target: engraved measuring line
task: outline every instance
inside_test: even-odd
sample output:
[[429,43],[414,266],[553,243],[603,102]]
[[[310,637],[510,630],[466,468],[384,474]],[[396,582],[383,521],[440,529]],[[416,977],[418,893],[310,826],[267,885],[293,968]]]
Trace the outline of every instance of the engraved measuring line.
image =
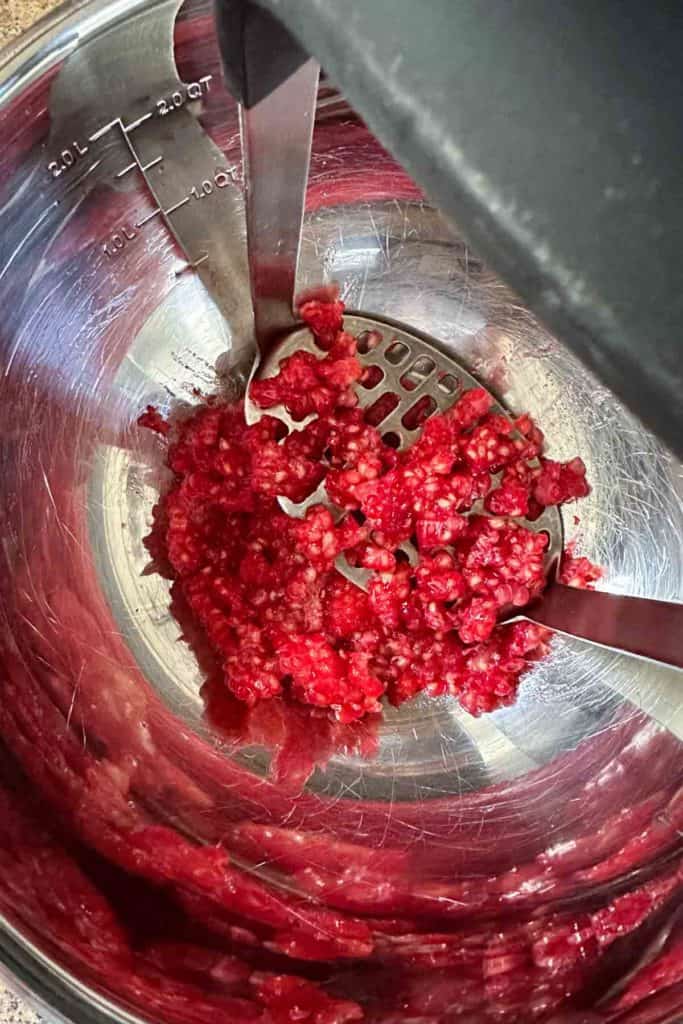
[[100,138],[114,127],[121,124],[121,119],[117,118],[98,129],[91,135],[88,137],[88,141],[92,143],[100,139]]
[[184,198],[169,208],[163,211],[164,215],[169,216],[177,210],[185,205],[190,202],[190,196],[185,196]]
[[[146,112],[129,123],[125,123],[122,117],[115,118],[93,131],[85,143],[75,140],[47,164],[48,175],[58,178],[77,164],[89,150],[90,146],[114,129],[119,129],[129,153],[129,162],[114,173],[114,179],[120,180],[130,173],[139,170],[149,191],[156,202],[156,207],[133,224],[123,223],[113,231],[102,246],[103,253],[109,258],[117,257],[139,236],[143,228],[156,217],[162,217],[179,247],[183,249],[182,236],[178,234],[171,219],[173,214],[193,200],[202,199],[236,181],[235,169],[212,168],[207,178],[198,185],[194,185],[182,198],[166,209],[162,205],[154,185],[146,173],[163,162],[163,153],[143,165],[130,137],[132,132],[155,117],[164,117],[208,93],[213,75],[205,75],[195,81],[179,85],[170,95],[159,97]],[[88,170],[74,177],[65,193],[70,192],[103,163],[101,159],[95,161]],[[186,264],[178,272],[199,267],[209,259],[209,253],[202,253],[199,258]]]
[[157,216],[162,213],[161,207],[159,207],[152,212],[136,223],[135,227],[140,228],[144,227],[147,223]]
[[129,125],[125,125],[121,122],[121,127],[124,133],[127,134],[131,132],[151,118],[153,116],[153,112],[149,112],[137,119]]
[[128,165],[121,170],[116,173],[115,178],[120,179],[128,173],[133,170],[139,165],[134,161]]
[[[102,159],[98,159],[77,178],[73,181],[64,189],[63,196],[68,195],[77,187],[92,173],[99,167],[102,162]],[[58,202],[62,202],[61,198]]]
[[176,277],[181,275],[187,271],[195,269],[209,259],[209,253],[204,253],[201,257],[194,261],[186,263],[175,272]]
[[[183,198],[166,210],[159,206],[133,224],[133,228],[125,224],[115,232],[103,246],[103,250],[108,257],[116,257],[127,247],[128,243],[138,237],[138,232],[156,217],[163,216],[167,221],[169,228],[173,234],[173,226],[168,219],[173,213],[193,200],[207,199],[218,189],[224,188],[237,180],[234,169],[218,168],[198,186],[193,186]],[[159,156],[145,165],[141,165],[137,159],[120,171],[118,177],[133,169],[138,169],[143,172],[159,163],[164,157]],[[209,259],[209,254],[205,253],[196,260],[187,262],[176,272],[176,276],[196,268]],[[128,141],[131,154],[135,156],[135,151]]]
[[47,163],[47,172],[53,178],[57,178],[69,170],[88,152],[89,144],[95,143],[114,128],[118,127],[126,138],[129,134],[155,116],[160,117],[166,116],[183,107],[189,102],[199,99],[209,92],[212,75],[205,75],[194,81],[181,85],[168,96],[158,98],[153,104],[152,109],[126,125],[121,117],[115,118],[100,127],[87,137],[87,142],[75,140],[67,146],[56,156]]
[[154,159],[146,164],[142,166],[142,171],[146,172],[163,161],[163,155],[160,155]]
[[141,167],[140,168],[136,160],[132,162],[116,173],[115,177],[119,179],[125,176],[125,175],[139,167],[142,172],[146,172],[163,161],[163,155],[161,155]]

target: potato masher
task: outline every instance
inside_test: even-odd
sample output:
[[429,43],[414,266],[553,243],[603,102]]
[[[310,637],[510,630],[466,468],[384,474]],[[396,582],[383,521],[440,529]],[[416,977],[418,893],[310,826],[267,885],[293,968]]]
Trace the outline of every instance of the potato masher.
[[[281,359],[301,348],[322,357],[308,329],[297,327],[294,312],[294,291],[305,198],[319,70],[317,63],[310,58],[273,90],[250,105],[240,105],[245,181],[248,252],[258,357],[250,378],[274,375]],[[683,669],[683,604],[576,589],[559,583],[557,578],[563,547],[562,519],[558,508],[547,508],[536,521],[520,520],[528,529],[545,532],[549,538],[545,565],[549,583],[542,596],[523,609],[511,609],[507,618],[524,617],[560,633]],[[385,438],[390,434],[396,448],[410,445],[426,416],[448,408],[465,390],[482,385],[432,340],[411,329],[361,312],[345,317],[344,328],[375,343],[360,347],[359,357],[364,366],[375,366],[382,376],[371,389],[356,385],[360,404],[370,408],[380,395],[393,394],[393,407],[377,425]],[[291,516],[302,516],[313,504],[324,504],[337,516],[343,514],[328,498],[323,484],[299,505],[281,497],[280,504]],[[342,555],[337,561],[337,569],[356,586],[366,589],[371,572],[351,566]],[[244,411],[249,424],[266,414],[251,402],[247,388]],[[294,423],[282,406],[267,410],[292,429],[307,422]],[[250,58],[258,64],[263,54],[246,49],[247,77],[258,78],[258,67],[248,68]],[[401,547],[412,563],[417,560],[417,550],[409,542]],[[411,427],[411,412],[420,402],[422,413]],[[509,413],[494,399],[494,411],[509,417]],[[471,511],[481,513],[483,508],[475,505]]]

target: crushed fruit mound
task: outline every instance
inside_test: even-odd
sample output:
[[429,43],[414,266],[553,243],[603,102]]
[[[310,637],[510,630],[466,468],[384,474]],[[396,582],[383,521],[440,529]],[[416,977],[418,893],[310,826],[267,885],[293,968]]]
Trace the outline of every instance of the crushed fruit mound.
[[[473,714],[491,711],[514,700],[521,674],[547,651],[548,632],[530,622],[499,623],[501,610],[525,605],[543,590],[546,537],[517,521],[536,518],[544,507],[583,498],[589,490],[581,458],[562,463],[543,457],[543,435],[527,415],[512,422],[491,410],[491,399],[482,388],[467,390],[449,410],[427,419],[415,444],[398,453],[364,417],[355,391],[368,373],[356,356],[357,340],[343,330],[343,304],[331,295],[306,300],[298,309],[321,350],[320,356],[302,350],[283,360],[278,375],[252,383],[252,398],[263,410],[282,404],[303,427],[288,433],[280,420],[267,414],[255,426],[246,425],[242,404],[207,398],[188,420],[172,425],[150,406],[138,421],[164,438],[175,483],[155,507],[155,524],[148,544],[157,562],[162,558],[221,666],[225,684],[235,697],[249,705],[281,695],[309,706],[329,709],[341,723],[380,712],[383,697],[396,706],[420,693],[453,695]],[[346,513],[338,521],[323,504],[311,506],[302,520],[287,516],[278,505],[278,495],[300,503],[323,482],[330,500]],[[350,564],[373,570],[367,593],[350,583],[334,566],[342,553]],[[571,556],[567,562],[568,583],[589,586],[600,574],[587,560]],[[400,547],[407,540],[418,546],[419,561],[411,566]]]

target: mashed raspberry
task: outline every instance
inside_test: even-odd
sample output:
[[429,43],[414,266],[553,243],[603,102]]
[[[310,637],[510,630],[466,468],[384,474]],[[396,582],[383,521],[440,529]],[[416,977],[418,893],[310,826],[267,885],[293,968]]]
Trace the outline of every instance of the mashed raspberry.
[[[264,409],[283,404],[295,420],[314,417],[307,425],[287,435],[279,419],[266,415],[256,426],[246,426],[242,406],[209,399],[190,418],[172,429],[150,406],[138,421],[170,440],[167,460],[176,480],[155,510],[154,554],[164,553],[193,616],[219,660],[226,688],[248,705],[279,696],[331,711],[340,722],[350,722],[380,711],[383,697],[397,705],[421,692],[453,695],[473,714],[491,711],[514,700],[521,675],[546,651],[547,631],[529,622],[499,623],[502,608],[525,605],[543,590],[546,536],[522,525],[512,517],[536,517],[545,506],[562,504],[588,494],[584,465],[578,457],[564,464],[542,457],[543,436],[527,415],[513,423],[491,410],[491,400],[483,388],[469,390],[448,410],[427,420],[417,441],[406,452],[397,452],[365,418],[353,387],[365,373],[356,355],[356,339],[342,329],[343,304],[331,296],[307,299],[299,309],[321,349],[319,357],[302,350],[282,361],[277,376],[254,382],[251,398]],[[346,513],[338,522],[324,505],[314,505],[299,521],[284,514],[277,501],[278,495],[302,502],[323,480],[328,497]],[[334,566],[341,553],[351,564],[373,570],[367,594],[348,582]],[[586,584],[598,577],[587,561],[572,559],[571,581]],[[409,540],[418,546],[418,565],[409,564],[400,546]]]

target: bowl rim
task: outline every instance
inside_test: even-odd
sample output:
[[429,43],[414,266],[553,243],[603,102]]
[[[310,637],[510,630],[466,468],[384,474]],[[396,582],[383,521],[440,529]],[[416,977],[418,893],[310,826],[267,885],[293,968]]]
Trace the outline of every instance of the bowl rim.
[[124,21],[137,11],[163,4],[166,0],[68,0],[41,18],[23,33],[0,49],[0,112],[20,95],[24,90],[42,77],[53,65],[69,56],[80,44],[120,21]]

